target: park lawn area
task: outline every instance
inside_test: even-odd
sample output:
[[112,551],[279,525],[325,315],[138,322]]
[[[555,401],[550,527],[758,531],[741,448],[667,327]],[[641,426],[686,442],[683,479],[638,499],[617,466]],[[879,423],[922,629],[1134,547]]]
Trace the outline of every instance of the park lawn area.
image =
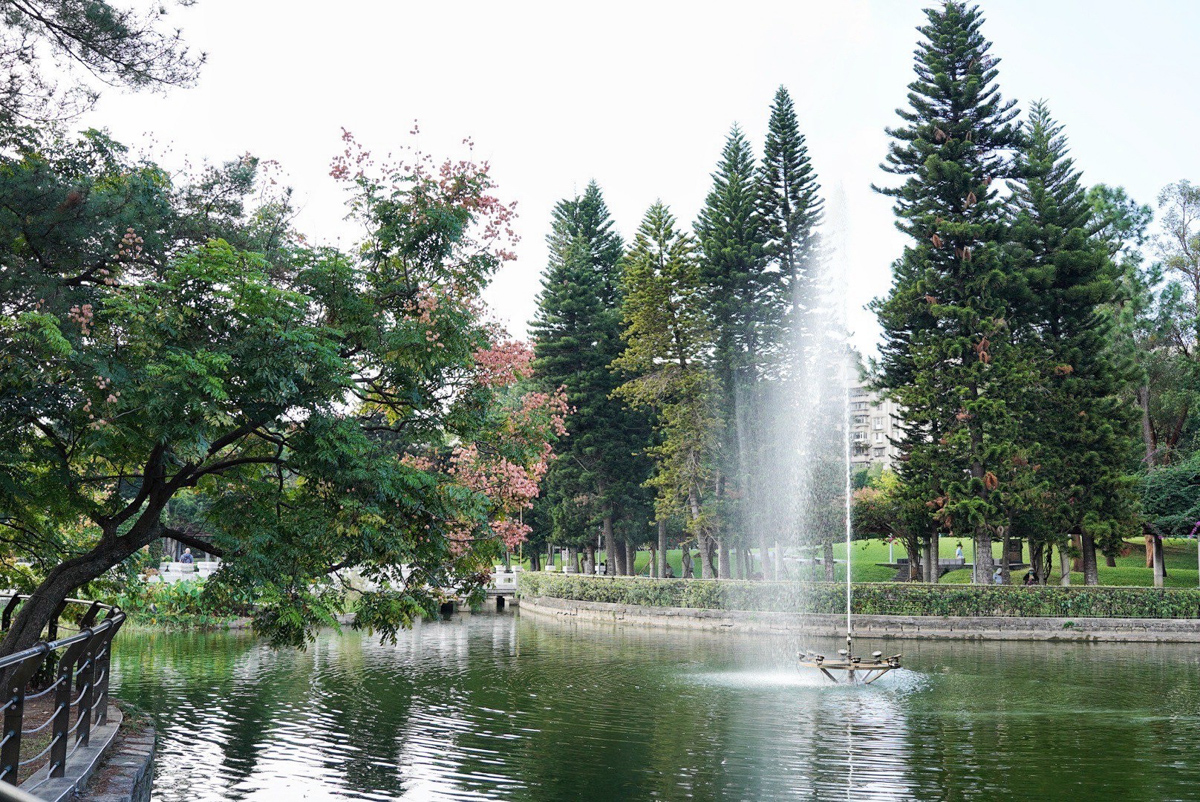
[[[1153,587],[1152,569],[1145,567],[1144,542],[1130,540],[1129,555],[1116,558],[1117,567],[1106,566],[1102,556],[1099,568],[1101,585]],[[889,550],[885,539],[864,539],[852,542],[853,579],[857,582],[887,582],[895,580],[895,570],[878,564],[888,562]],[[1163,542],[1167,574],[1165,582],[1166,587],[1197,587],[1200,579],[1197,562],[1197,542],[1189,539],[1169,539]],[[844,563],[846,548],[845,543],[836,543],[834,547],[836,581],[845,581]],[[951,584],[967,584],[971,578],[969,569],[947,573],[940,582]],[[637,552],[636,574],[648,576],[651,556],[648,548]],[[941,538],[939,542],[940,557],[952,558],[959,539]],[[680,549],[670,549],[667,554],[668,563],[677,577],[682,575]],[[908,556],[899,542],[893,544],[892,555],[896,559]],[[802,571],[814,570],[814,578],[823,578],[823,567],[802,566]],[[971,561],[971,541],[963,539],[964,556]],[[1071,573],[1072,585],[1083,585],[1082,573]],[[805,550],[804,557],[819,556],[819,550]],[[1000,543],[993,545],[993,557],[1000,557]],[[1051,584],[1058,584],[1060,574],[1053,572],[1050,579]],[[761,571],[760,560],[755,559],[753,571]],[[529,564],[526,559],[524,567],[528,570]]]

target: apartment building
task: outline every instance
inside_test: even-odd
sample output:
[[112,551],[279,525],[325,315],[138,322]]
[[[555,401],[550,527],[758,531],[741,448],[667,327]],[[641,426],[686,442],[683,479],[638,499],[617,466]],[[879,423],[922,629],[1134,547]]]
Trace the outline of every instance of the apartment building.
[[878,394],[862,385],[855,385],[850,388],[851,462],[855,469],[868,468],[879,464],[883,469],[892,468],[899,452],[894,443],[900,436],[899,425],[902,419],[899,406],[890,400],[881,398]]

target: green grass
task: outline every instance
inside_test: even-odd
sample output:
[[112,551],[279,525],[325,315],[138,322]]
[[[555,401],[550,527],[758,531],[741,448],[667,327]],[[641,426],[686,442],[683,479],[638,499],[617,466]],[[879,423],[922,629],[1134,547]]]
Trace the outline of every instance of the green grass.
[[[1099,569],[1100,585],[1121,586],[1153,586],[1152,569],[1145,567],[1144,542],[1128,541],[1129,555],[1116,558],[1116,567],[1108,567],[1101,556]],[[1165,586],[1186,588],[1200,586],[1200,571],[1197,564],[1197,544],[1195,540],[1174,539],[1164,541],[1164,552],[1167,574]],[[855,582],[888,582],[894,579],[896,570],[876,564],[888,562],[888,544],[879,538],[852,542],[853,578]],[[953,558],[957,542],[961,542],[968,562],[972,559],[971,543],[968,539],[940,538],[939,553],[942,558]],[[970,570],[962,570],[948,573],[940,582],[948,584],[965,584],[971,581]],[[651,556],[648,549],[637,552],[636,573],[648,576]],[[680,549],[672,549],[666,554],[676,578],[682,575]],[[843,542],[834,545],[835,560],[844,560],[846,547]],[[907,556],[902,546],[897,542],[893,547],[893,557],[898,559]],[[844,562],[836,566],[836,581],[845,581]],[[1071,581],[1073,585],[1083,585],[1082,574],[1072,572]],[[1000,557],[1000,543],[993,544],[993,557]],[[1051,584],[1058,584],[1059,574],[1055,570],[1050,579]],[[761,571],[760,562],[755,558],[753,571]],[[816,566],[817,577],[823,576],[823,567]],[[1023,555],[1028,558],[1027,543]],[[808,552],[801,556],[810,557],[814,553]],[[526,559],[524,567],[528,569],[530,563]],[[811,570],[807,565],[802,570]]]

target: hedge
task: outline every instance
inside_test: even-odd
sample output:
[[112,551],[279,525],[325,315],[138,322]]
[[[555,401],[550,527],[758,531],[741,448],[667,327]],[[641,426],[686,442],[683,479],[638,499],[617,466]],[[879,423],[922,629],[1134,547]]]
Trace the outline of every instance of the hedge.
[[[1083,618],[1090,617],[1200,619],[1200,589],[1126,587],[933,585],[914,583],[862,583],[853,585],[853,609],[856,614]],[[592,576],[525,571],[518,580],[518,594],[524,597],[546,597],[633,605],[771,612],[842,613],[845,609],[845,584],[818,582],[799,584],[773,582],[725,581]]]

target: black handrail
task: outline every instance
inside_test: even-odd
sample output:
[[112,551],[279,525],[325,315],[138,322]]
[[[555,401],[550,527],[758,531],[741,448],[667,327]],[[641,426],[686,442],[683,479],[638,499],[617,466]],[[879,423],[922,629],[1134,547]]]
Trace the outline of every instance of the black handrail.
[[[0,658],[0,713],[3,722],[0,731],[0,802],[29,802],[38,798],[15,787],[19,768],[45,758],[45,762],[34,769],[30,778],[45,770],[45,778],[30,787],[35,788],[49,778],[65,776],[68,758],[79,746],[87,746],[92,730],[107,723],[109,665],[111,640],[126,619],[126,614],[116,607],[89,600],[69,599],[63,604],[89,605],[79,622],[80,630],[71,636],[40,642],[19,652]],[[53,712],[43,721],[25,722],[26,700],[45,695],[54,691]],[[41,752],[23,761],[20,757],[22,736],[38,732],[51,726],[51,741]],[[26,688],[40,671],[48,672],[48,687],[36,694],[26,694]],[[17,594],[10,597],[3,608],[2,622],[7,625],[23,598]],[[47,633],[57,634],[56,615]],[[94,623],[99,612],[105,612],[104,620]],[[75,743],[68,753],[68,743],[72,735]],[[76,721],[71,726],[72,708]]]

